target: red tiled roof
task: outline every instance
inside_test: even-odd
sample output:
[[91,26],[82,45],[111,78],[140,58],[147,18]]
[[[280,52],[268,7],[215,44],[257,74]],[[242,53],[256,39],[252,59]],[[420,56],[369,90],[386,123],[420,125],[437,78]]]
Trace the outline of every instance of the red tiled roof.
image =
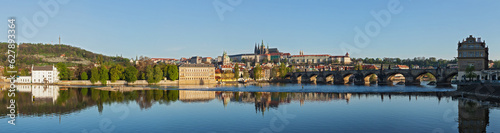
[[408,66],[404,65],[396,65],[396,67],[401,68],[410,68]]
[[290,55],[290,53],[271,53],[268,55]]
[[331,56],[327,54],[322,54],[324,55],[293,55],[290,57],[301,57],[314,56]]
[[171,60],[176,61],[179,59],[167,58],[151,58],[151,60],[164,60],[173,61]]
[[331,58],[340,57],[348,57],[346,56],[330,56]]

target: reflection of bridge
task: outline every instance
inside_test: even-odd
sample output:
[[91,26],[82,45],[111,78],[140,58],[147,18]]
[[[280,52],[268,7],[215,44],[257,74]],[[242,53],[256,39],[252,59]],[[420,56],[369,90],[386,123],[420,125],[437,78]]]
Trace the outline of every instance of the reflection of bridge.
[[317,83],[315,82],[327,83],[344,84],[350,82],[351,75],[354,80],[353,82],[356,84],[362,84],[369,83],[370,76],[374,74],[378,79],[378,84],[387,84],[391,83],[396,74],[402,74],[405,78],[405,83],[408,85],[416,85],[420,84],[420,80],[425,74],[429,73],[433,75],[436,79],[437,85],[447,85],[451,84],[452,78],[457,75],[458,71],[457,69],[449,69],[440,68],[436,69],[392,69],[370,70],[356,70],[334,71],[318,71],[296,72],[288,73],[287,78],[294,82],[298,82],[299,83],[304,82]]

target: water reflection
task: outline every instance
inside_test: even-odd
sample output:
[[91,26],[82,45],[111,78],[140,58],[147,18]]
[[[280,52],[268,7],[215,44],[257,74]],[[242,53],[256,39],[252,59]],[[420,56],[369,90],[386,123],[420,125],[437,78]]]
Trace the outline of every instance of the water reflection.
[[489,109],[487,105],[483,105],[475,101],[460,99],[459,102],[458,106],[459,110],[459,120],[458,118],[459,123],[459,127],[458,127],[460,132],[471,133],[477,133],[486,132],[486,128],[489,124]]
[[279,92],[215,92],[218,100],[222,100],[225,108],[229,102],[244,103],[255,103],[255,112],[261,112],[264,116],[264,112],[269,110],[271,108],[277,109],[280,104],[287,104],[293,101],[299,101],[301,106],[306,102],[319,101],[345,100],[348,103],[351,97],[352,93],[301,93]]
[[[141,110],[148,110],[154,106],[165,105],[169,105],[177,101],[184,103],[214,103],[221,105],[225,108],[239,104],[254,104],[255,113],[261,113],[263,116],[272,109],[277,109],[281,106],[294,103],[302,105],[314,102],[324,102],[326,103],[339,102],[350,104],[353,98],[358,99],[373,97],[379,97],[381,102],[388,101],[392,101],[393,97],[403,98],[408,97],[408,101],[416,100],[420,97],[435,97],[439,103],[442,98],[451,98],[455,101],[458,101],[458,119],[457,123],[459,132],[485,132],[489,124],[490,109],[500,106],[498,101],[491,101],[487,104],[468,99],[453,96],[446,92],[431,92],[393,93],[389,92],[383,93],[328,93],[306,92],[247,92],[231,91],[169,90],[155,89],[138,87],[134,88],[107,87],[95,88],[72,88],[57,86],[35,85],[19,85],[16,99],[17,103],[17,112],[22,116],[30,116],[58,115],[69,114],[92,107],[97,107],[98,112],[102,113],[104,109],[113,103],[135,103],[139,106]],[[7,90],[2,90],[0,96],[0,106],[7,106],[10,99],[7,95]],[[8,112],[2,109],[0,118],[4,118]]]

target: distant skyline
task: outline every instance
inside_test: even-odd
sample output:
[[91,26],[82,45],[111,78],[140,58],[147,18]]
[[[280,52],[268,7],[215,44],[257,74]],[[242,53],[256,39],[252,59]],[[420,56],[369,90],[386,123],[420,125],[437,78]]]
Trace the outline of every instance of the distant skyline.
[[[500,1],[488,0],[483,1],[461,0],[452,1],[406,0],[394,1],[390,0],[374,1],[342,1],[320,0],[315,1],[295,0],[277,0],[273,1],[255,0],[243,0],[230,3],[226,0],[174,0],[150,2],[113,0],[109,1],[44,0],[34,1],[18,1],[11,0],[3,2],[8,6],[0,9],[5,32],[0,32],[1,42],[7,42],[7,18],[16,16],[18,42],[57,44],[60,35],[62,43],[82,48],[94,52],[112,56],[121,55],[127,58],[134,58],[141,55],[156,58],[175,58],[196,56],[211,57],[221,56],[224,50],[229,54],[253,53],[254,44],[263,41],[271,47],[296,55],[301,50],[306,54],[321,54],[344,55],[346,46],[341,44],[345,43],[350,47],[356,47],[357,51],[351,49],[350,56],[356,58],[372,58],[395,57],[401,58],[428,57],[451,59],[457,56],[457,43],[471,35],[482,38],[489,47],[490,60],[500,60],[500,9]],[[365,26],[379,21],[371,14],[390,10],[391,5],[399,8],[401,12],[391,14],[390,20],[375,33],[367,38],[371,40],[363,45],[355,45],[354,41],[358,34],[355,29],[365,30]],[[221,6],[226,12],[222,13],[217,11]],[[44,3],[50,3],[47,9]],[[376,30],[372,26],[370,30]]]

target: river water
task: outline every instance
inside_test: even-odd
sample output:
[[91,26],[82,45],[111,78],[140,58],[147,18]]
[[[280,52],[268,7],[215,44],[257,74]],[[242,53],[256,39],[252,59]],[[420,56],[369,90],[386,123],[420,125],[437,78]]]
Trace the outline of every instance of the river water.
[[[448,96],[457,89],[452,87],[439,88],[431,86],[378,86],[332,85],[285,84],[240,85],[183,86],[146,86],[147,90],[120,90],[115,87],[106,89],[89,86],[74,87],[52,86],[40,86],[32,85],[18,86],[16,105],[18,114],[15,127],[6,122],[12,118],[7,117],[8,109],[1,111],[1,121],[0,126],[1,132],[74,132],[91,133],[108,132],[399,132],[430,132],[434,133],[449,132],[500,132],[500,104],[495,102],[480,102],[475,99]],[[7,108],[9,99],[7,91],[3,90],[0,97],[2,106]]]

